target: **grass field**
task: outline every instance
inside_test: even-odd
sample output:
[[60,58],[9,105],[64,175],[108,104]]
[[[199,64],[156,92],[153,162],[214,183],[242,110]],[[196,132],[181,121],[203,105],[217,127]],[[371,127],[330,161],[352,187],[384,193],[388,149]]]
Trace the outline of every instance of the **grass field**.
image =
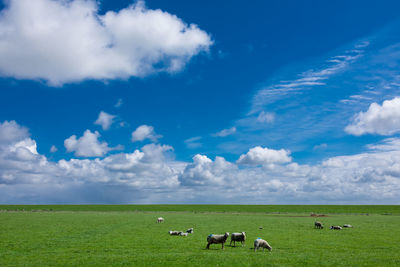
[[0,205],[0,210],[16,211],[20,211],[24,210],[29,211],[104,211],[108,212],[111,211],[173,211],[196,212],[233,212],[266,213],[310,213],[312,212],[320,214],[366,214],[400,215],[400,205]]
[[[105,266],[109,265],[122,266],[261,266],[400,266],[400,219],[399,206],[241,206],[207,205],[150,205],[96,206],[10,206],[2,205],[0,209],[0,266]],[[246,247],[227,247],[222,252],[221,245],[211,245],[211,250],[206,250],[206,237],[211,233],[247,231]],[[312,228],[316,218],[310,216],[311,212],[327,215],[319,218],[326,226],[333,225],[352,224],[355,228],[336,231],[327,229],[319,230]],[[254,252],[252,243],[258,237],[266,239],[273,248],[272,252]],[[194,227],[194,234],[184,237],[167,235],[169,230],[185,230]],[[156,220],[158,216],[165,217],[165,222],[157,225]]]

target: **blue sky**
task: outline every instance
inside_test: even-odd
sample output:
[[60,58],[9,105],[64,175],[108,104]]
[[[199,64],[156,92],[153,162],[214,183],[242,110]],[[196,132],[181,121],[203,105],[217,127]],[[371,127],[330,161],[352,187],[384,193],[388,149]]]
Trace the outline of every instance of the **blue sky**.
[[138,1],[98,1],[12,0],[1,3],[0,31],[0,203],[243,203],[266,204],[399,204],[400,176],[400,102],[399,93],[400,27],[399,3],[395,1],[256,1],[245,3],[237,1]]

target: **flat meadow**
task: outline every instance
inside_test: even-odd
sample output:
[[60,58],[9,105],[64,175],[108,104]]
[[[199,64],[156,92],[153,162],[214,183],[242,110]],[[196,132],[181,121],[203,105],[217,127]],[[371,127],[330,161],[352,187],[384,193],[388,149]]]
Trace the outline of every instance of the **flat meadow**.
[[[400,206],[321,206],[217,205],[33,205],[0,205],[0,266],[190,266],[400,266]],[[205,249],[207,244],[206,239],[209,234],[221,234],[246,231],[247,241],[243,248],[238,243],[236,247],[229,246],[230,237],[222,251],[220,244],[212,244],[209,250]],[[253,252],[253,241],[258,237],[266,239],[273,248],[272,252],[266,251]],[[169,230],[184,230],[194,227],[194,233],[185,237],[168,235]],[[352,224],[354,228],[339,230],[329,230],[329,225]],[[314,229],[316,219],[324,223],[325,229]],[[165,222],[157,224],[156,219],[161,216],[165,218]],[[324,215],[320,217],[310,216],[313,214]]]

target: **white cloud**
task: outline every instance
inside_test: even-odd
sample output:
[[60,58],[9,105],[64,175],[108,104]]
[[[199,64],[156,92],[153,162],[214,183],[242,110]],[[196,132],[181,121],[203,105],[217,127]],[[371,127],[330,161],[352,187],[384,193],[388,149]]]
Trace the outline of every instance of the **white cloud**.
[[140,150],[136,150],[132,153],[124,153],[116,154],[100,159],[79,159],[61,160],[57,162],[49,161],[44,156],[37,154],[35,140],[23,137],[6,143],[0,143],[0,203],[24,203],[28,202],[43,203],[123,203],[141,200],[145,201],[149,196],[148,190],[153,193],[158,191],[167,192],[179,185],[178,178],[178,173],[182,171],[186,164],[173,160],[169,154],[172,150],[171,146],[150,144],[145,146]]
[[202,139],[202,137],[200,136],[194,136],[196,137],[189,138],[185,140],[184,139],[184,144],[185,143],[187,148],[191,149],[195,149],[201,147],[202,145],[203,144],[198,141]]
[[313,150],[324,150],[329,146],[325,143],[321,143],[323,144],[315,145],[313,148]]
[[233,170],[237,168],[236,166],[228,162],[222,157],[216,157],[215,161],[213,161],[204,155],[197,154],[193,158],[193,163],[186,166],[184,172],[179,176],[179,180],[183,186],[194,186],[217,185],[224,185],[226,181],[225,177]]
[[[256,114],[262,111],[266,106],[310,89],[317,86],[326,85],[326,81],[333,76],[343,71],[363,56],[364,50],[359,49],[355,50],[346,51],[344,54],[332,57],[325,62],[327,63],[318,68],[314,68],[298,74],[298,78],[290,80],[283,80],[260,89],[253,97],[252,106],[249,115]],[[369,45],[367,45],[358,47],[360,48],[364,48]]]
[[273,113],[267,112],[261,111],[263,112],[260,112],[257,118],[257,121],[263,123],[272,123],[275,119],[275,114]]
[[36,155],[38,154],[37,150],[37,146],[35,141],[29,138],[27,138],[12,144],[14,145],[10,146],[10,151],[12,152],[17,151],[19,148],[23,148],[31,153]]
[[183,141],[186,143],[190,143],[201,140],[203,138],[200,136],[196,136],[194,137],[189,138]]
[[376,144],[371,144],[367,145],[367,148],[371,149],[369,150],[388,151],[400,151],[400,139],[396,138],[387,138]]
[[159,138],[163,137],[161,135],[157,135],[154,130],[154,127],[146,125],[140,125],[136,130],[132,132],[132,142],[140,141],[144,141],[145,139],[149,139],[154,142],[156,142]]
[[73,135],[64,141],[64,145],[68,152],[74,152],[74,156],[85,157],[99,157],[103,156],[111,150],[112,150],[106,142],[101,142],[97,139],[101,136],[96,130],[93,134],[90,130],[86,130],[83,136],[77,139],[76,135]]
[[143,1],[138,2],[118,11],[106,11],[104,15],[99,13],[99,7],[97,2],[93,0],[82,1],[78,0],[67,1],[59,0],[9,0],[0,14],[0,75],[20,79],[46,80],[51,85],[61,85],[65,83],[77,82],[88,79],[125,79],[133,76],[140,77],[161,71],[174,72],[181,70],[192,57],[202,51],[207,51],[212,44],[210,36],[194,24],[188,25],[176,16],[160,10],[151,10],[146,8]]
[[12,142],[16,140],[21,140],[21,139],[29,137],[29,133],[27,128],[24,127],[19,125],[14,121],[5,121],[2,123],[0,123],[0,143],[7,143]]
[[[38,153],[35,140],[28,137],[27,129],[16,124],[6,126],[17,129],[17,138],[0,143],[0,203],[7,203],[142,203],[242,203],[257,204],[261,203],[290,204],[296,203],[311,204],[315,203],[326,204],[399,204],[398,193],[400,189],[400,139],[391,137],[376,145],[370,144],[368,153],[328,158],[320,164],[302,165],[291,161],[288,151],[254,148],[244,155],[252,164],[239,166],[218,156],[213,160],[205,155],[195,155],[192,162],[175,161],[172,146],[153,144],[146,145],[129,153],[118,153],[103,158],[59,160],[55,162]],[[273,168],[263,165],[265,162],[284,163],[288,164],[274,164]],[[7,124],[2,123],[0,128]]]
[[350,134],[358,136],[365,134],[369,134],[390,135],[400,132],[400,98],[397,97],[393,99],[384,101],[381,105],[374,103],[371,104],[366,112],[359,112],[354,118],[352,123],[345,127],[345,131]]
[[[0,123],[0,151],[6,151],[7,158],[13,160],[22,161],[26,161],[31,160],[37,158],[38,155],[36,142],[29,137],[29,132],[27,128],[19,125],[14,121],[5,121],[2,123]],[[7,167],[6,165],[2,167]]]
[[8,151],[10,152],[11,158],[18,159],[16,160],[26,161],[35,159],[38,155],[36,142],[30,138],[26,138],[22,140],[15,143],[14,143],[8,147]]
[[246,154],[242,154],[239,158],[237,162],[238,164],[255,165],[260,165],[287,163],[291,161],[290,153],[291,152],[283,149],[278,150],[263,148],[259,146],[250,149]]
[[218,137],[224,137],[234,134],[236,131],[237,130],[236,127],[232,127],[228,129],[224,129],[214,134],[213,135],[213,136]]
[[54,153],[58,151],[58,148],[54,145],[52,145],[50,149],[50,152],[53,153]]
[[114,106],[115,108],[119,108],[123,105],[123,101],[120,97],[117,101],[117,102]]
[[117,116],[109,114],[103,111],[102,110],[99,114],[98,118],[94,123],[94,124],[101,125],[103,130],[108,130],[112,124],[113,123],[113,119]]

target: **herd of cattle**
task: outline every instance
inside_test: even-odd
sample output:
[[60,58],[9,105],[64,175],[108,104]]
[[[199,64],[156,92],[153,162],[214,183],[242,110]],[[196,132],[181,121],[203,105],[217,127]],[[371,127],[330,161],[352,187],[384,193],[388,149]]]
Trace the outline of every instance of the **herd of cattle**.
[[[209,248],[211,244],[222,244],[222,249],[224,249],[224,245],[229,237],[229,232],[224,233],[226,234],[220,235],[214,234],[210,234],[207,238],[207,244],[206,249],[210,249]],[[232,241],[234,244],[235,247],[237,242],[241,242],[243,247],[246,240],[246,235],[245,231],[240,233],[232,233],[231,236],[230,246],[232,246]],[[254,242],[254,252],[261,248],[264,250],[265,248],[272,252],[272,248],[267,241],[260,238],[257,238]],[[193,228],[189,228],[186,232],[180,231],[171,231],[167,232],[171,235],[186,236],[194,232]],[[342,226],[331,226],[330,229],[335,230],[340,230],[343,228],[352,228],[353,226],[349,224],[345,224]],[[324,227],[320,221],[316,221],[313,226],[318,229],[323,229]],[[156,219],[158,224],[164,222],[164,218],[160,217]]]

